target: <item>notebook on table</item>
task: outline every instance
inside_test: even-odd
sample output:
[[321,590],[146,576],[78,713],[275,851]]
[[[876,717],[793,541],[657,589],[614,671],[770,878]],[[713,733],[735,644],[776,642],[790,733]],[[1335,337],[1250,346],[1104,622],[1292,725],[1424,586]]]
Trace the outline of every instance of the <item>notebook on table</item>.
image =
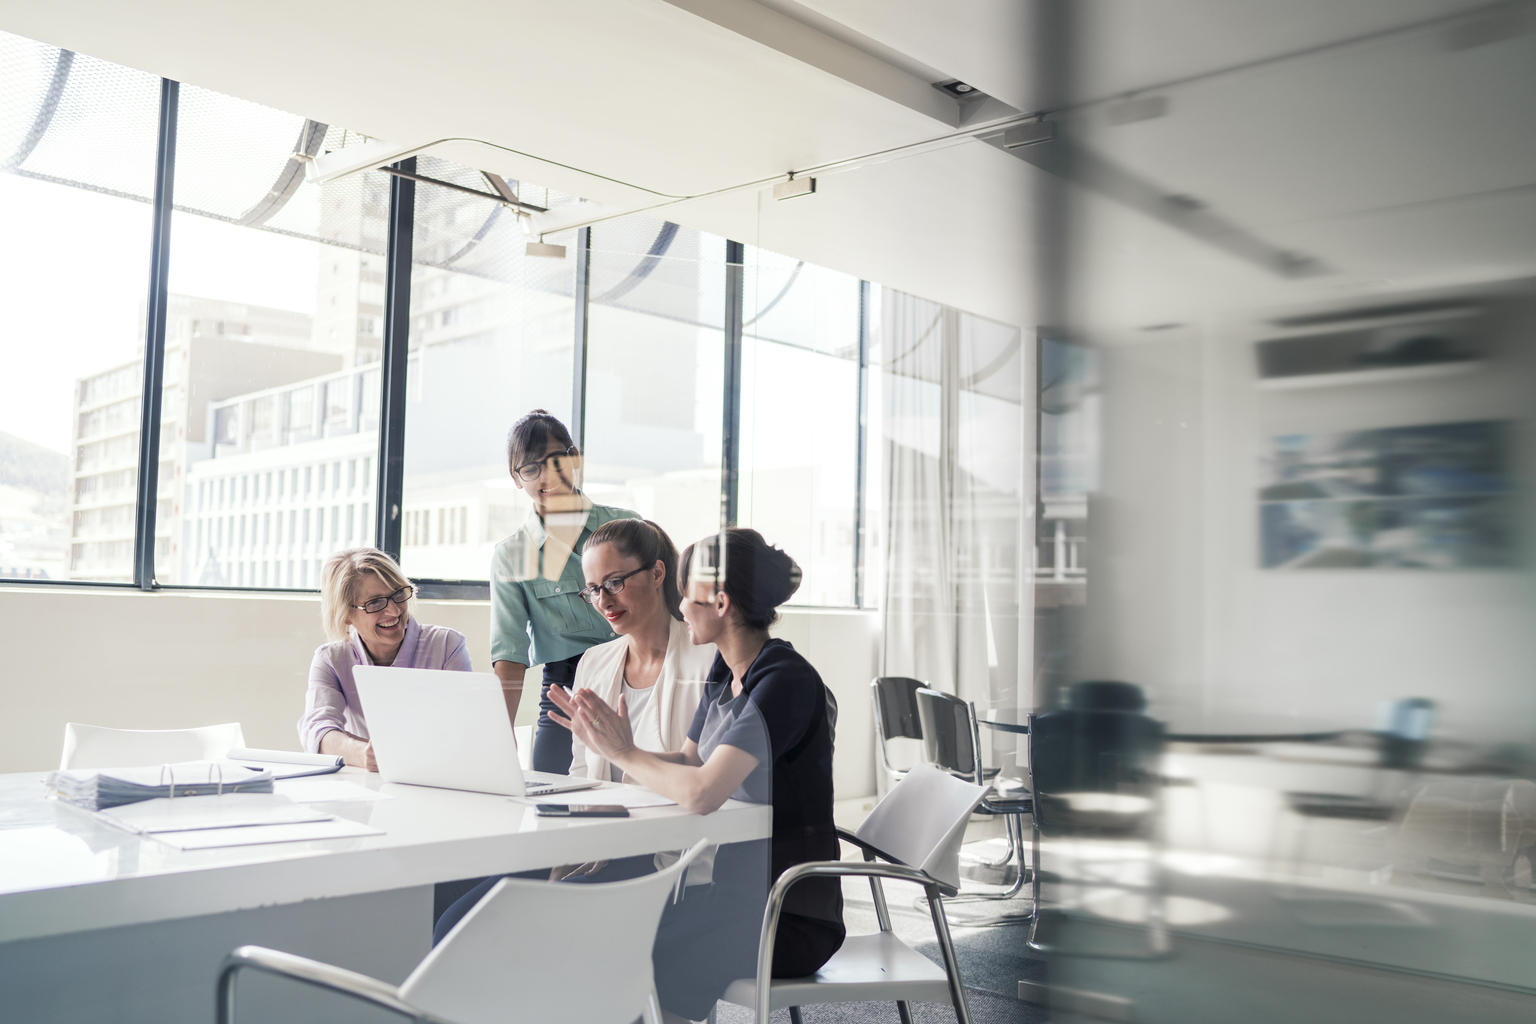
[[235,747],[226,754],[226,759],[254,770],[271,770],[275,779],[287,779],[336,773],[344,766],[344,760],[340,755],[241,747]]
[[500,680],[495,674],[360,665],[354,669],[354,678],[383,781],[522,797],[539,796],[597,787],[598,781],[522,770]]

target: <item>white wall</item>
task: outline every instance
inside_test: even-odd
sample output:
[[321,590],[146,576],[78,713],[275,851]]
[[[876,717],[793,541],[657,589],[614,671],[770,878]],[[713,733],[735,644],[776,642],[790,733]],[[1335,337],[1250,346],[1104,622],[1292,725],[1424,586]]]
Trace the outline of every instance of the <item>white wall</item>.
[[[309,664],[315,647],[323,642],[317,597],[164,591],[152,594],[117,588],[53,588],[0,586],[0,633],[6,649],[0,670],[0,772],[42,771],[58,766],[64,723],[74,721],[120,728],[178,728],[232,721],[241,722],[249,745],[297,750],[296,722],[302,710]],[[848,798],[874,793],[872,725],[867,683],[874,675],[876,612],[789,610],[776,630],[815,664],[841,703],[835,770],[837,797]],[[424,601],[418,606],[417,618],[458,629],[468,638],[476,669],[489,670],[489,608],[485,601]],[[531,719],[536,702],[525,698],[518,720]]]
[[[1105,347],[1103,488],[1090,505],[1090,582],[1083,675],[1123,679],[1147,686],[1155,713],[1187,731],[1293,720],[1299,726],[1372,728],[1377,703],[1412,696],[1435,700],[1441,737],[1483,744],[1536,742],[1536,579],[1529,559],[1536,533],[1528,482],[1536,478],[1531,396],[1536,390],[1536,302],[1526,290],[1508,288],[1494,330],[1495,351],[1484,369],[1446,378],[1288,391],[1258,390],[1252,342],[1267,330],[1257,319],[1144,335],[1139,343]],[[1509,420],[1515,424],[1514,478],[1525,487],[1517,541],[1525,554],[1523,568],[1507,570],[1266,570],[1259,568],[1257,489],[1259,454],[1272,436],[1473,420]]]

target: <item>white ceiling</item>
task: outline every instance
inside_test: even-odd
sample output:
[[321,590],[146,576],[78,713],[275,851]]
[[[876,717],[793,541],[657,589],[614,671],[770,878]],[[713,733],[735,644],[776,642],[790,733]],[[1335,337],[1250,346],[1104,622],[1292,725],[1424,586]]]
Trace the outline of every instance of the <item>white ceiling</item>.
[[[932,73],[962,79],[1024,111],[1040,102],[1024,0],[567,0],[561,3],[472,0],[210,4],[203,0],[11,5],[0,16],[2,29],[401,143],[468,137],[503,147],[462,149],[493,171],[631,208],[740,186],[802,168],[922,142],[952,131],[954,104],[925,88]],[[1171,89],[1168,117],[1109,129],[1082,112],[1088,144],[1169,192],[1195,195],[1245,230],[1320,257],[1337,279],[1287,282],[1124,208],[1097,210],[1090,233],[1101,317],[1132,323],[1160,317],[1180,302],[1265,302],[1310,295],[1399,266],[1405,250],[1439,237],[1458,239],[1438,260],[1417,261],[1413,281],[1465,266],[1536,266],[1515,225],[1528,222],[1536,172],[1532,35],[1451,53],[1429,29],[1278,60],[1476,7],[1465,0],[1080,0],[1087,31],[1083,93],[1093,98],[1195,78]],[[973,141],[821,177],[816,196],[779,203],[755,189],[667,206],[664,216],[1014,323],[1030,323],[1031,201],[1042,172],[989,144]],[[1503,206],[1466,198],[1504,188]],[[1258,62],[1250,71],[1200,78]]]

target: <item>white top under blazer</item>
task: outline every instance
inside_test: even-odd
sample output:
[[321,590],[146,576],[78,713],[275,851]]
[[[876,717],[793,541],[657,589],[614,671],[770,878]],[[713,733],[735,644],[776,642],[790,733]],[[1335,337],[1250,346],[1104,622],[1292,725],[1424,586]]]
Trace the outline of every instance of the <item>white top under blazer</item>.
[[[685,743],[703,693],[706,677],[717,656],[715,644],[693,645],[685,623],[672,618],[665,660],[650,697],[630,721],[636,747],[657,753],[679,752]],[[623,636],[587,649],[578,664],[572,688],[588,688],[617,710],[623,684],[628,638]],[[574,736],[570,776],[609,780],[611,763],[595,750],[588,749]]]

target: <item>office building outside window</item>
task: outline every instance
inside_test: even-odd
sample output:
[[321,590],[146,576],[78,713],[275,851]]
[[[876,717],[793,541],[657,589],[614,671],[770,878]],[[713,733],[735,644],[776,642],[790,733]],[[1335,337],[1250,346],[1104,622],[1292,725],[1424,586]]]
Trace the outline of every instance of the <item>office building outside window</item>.
[[373,171],[319,186],[304,180],[304,157],[363,142],[355,133],[191,86],[181,87],[170,267],[171,300],[167,324],[156,573],[158,583],[233,587],[314,588],[328,553],[373,542],[388,192],[386,176]]
[[589,317],[585,476],[588,491],[597,502],[630,508],[661,524],[680,549],[720,527],[725,279],[725,239],[640,214],[593,226]]
[[[428,183],[416,183],[400,562],[412,577],[445,580],[486,580],[494,544],[514,531],[529,515],[532,505],[509,477],[505,445],[510,425],[534,407],[544,408],[568,423],[571,411],[574,334],[575,231],[547,236],[546,243],[565,245],[564,258],[529,256],[517,213],[503,204]],[[416,167],[425,176],[485,192],[487,185],[477,170],[425,156]],[[579,200],[545,188],[510,179],[508,188],[531,205],[553,210]]]

